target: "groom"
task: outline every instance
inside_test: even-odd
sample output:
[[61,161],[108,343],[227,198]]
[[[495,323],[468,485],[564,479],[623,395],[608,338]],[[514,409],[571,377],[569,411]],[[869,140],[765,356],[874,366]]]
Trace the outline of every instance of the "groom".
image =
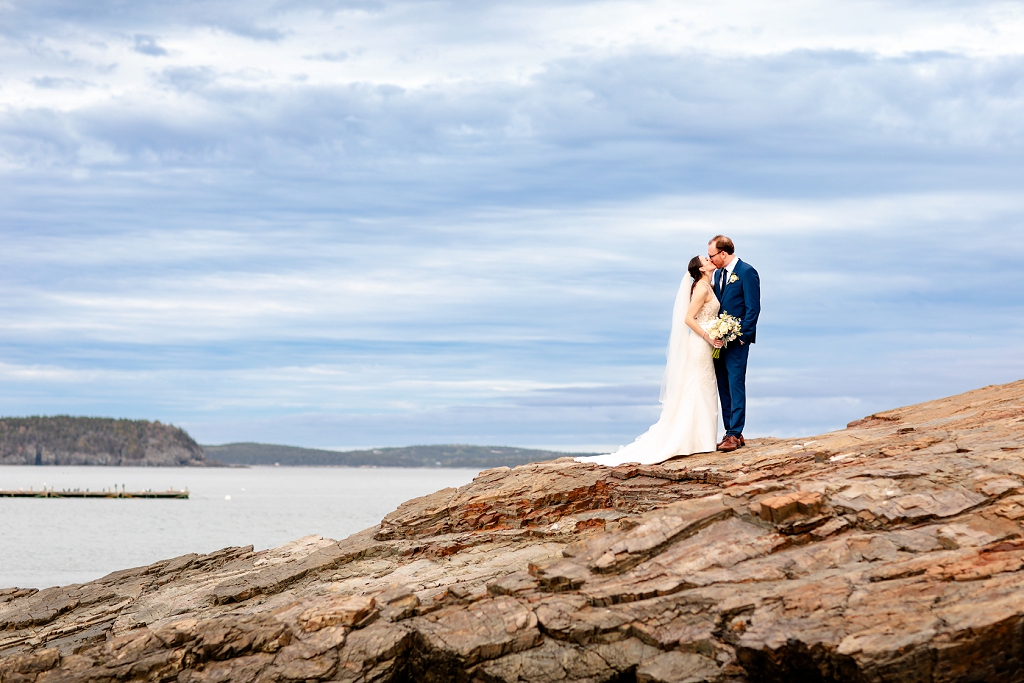
[[746,445],[742,433],[744,427],[746,407],[745,376],[750,345],[756,340],[756,325],[760,311],[760,283],[757,271],[736,256],[734,244],[730,238],[718,234],[708,244],[708,256],[717,269],[714,274],[713,286],[721,305],[721,311],[741,320],[742,337],[721,350],[719,358],[714,361],[726,435],[718,445],[719,451],[730,452]]

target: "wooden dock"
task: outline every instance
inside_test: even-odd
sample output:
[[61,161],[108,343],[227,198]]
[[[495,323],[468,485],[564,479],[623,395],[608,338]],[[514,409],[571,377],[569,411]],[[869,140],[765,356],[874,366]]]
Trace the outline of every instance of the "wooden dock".
[[0,497],[29,498],[82,498],[127,499],[141,498],[154,499],[189,499],[189,490],[177,491],[173,490],[163,491],[138,491],[134,492],[114,491],[46,490],[22,490],[0,490]]

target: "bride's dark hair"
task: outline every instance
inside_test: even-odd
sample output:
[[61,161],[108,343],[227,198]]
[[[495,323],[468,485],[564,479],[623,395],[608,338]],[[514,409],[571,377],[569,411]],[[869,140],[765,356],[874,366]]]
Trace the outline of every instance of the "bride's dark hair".
[[702,277],[701,267],[703,265],[699,256],[694,256],[690,261],[687,268],[690,275],[693,281],[691,285],[691,297],[697,283]]

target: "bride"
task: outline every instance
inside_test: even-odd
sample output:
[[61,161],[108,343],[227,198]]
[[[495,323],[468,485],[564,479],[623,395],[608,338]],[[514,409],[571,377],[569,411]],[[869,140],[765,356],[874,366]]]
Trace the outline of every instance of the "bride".
[[611,454],[577,458],[578,461],[613,466],[629,462],[655,464],[676,456],[715,451],[717,446],[718,396],[712,349],[722,347],[722,342],[711,338],[704,329],[718,314],[720,305],[712,287],[711,278],[717,267],[706,257],[696,256],[690,261],[676,298],[667,353],[668,358],[661,391],[662,412],[659,421],[632,443]]

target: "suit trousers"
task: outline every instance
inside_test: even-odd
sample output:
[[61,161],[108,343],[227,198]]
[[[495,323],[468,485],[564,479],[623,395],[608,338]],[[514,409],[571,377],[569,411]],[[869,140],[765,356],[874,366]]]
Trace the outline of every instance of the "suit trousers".
[[717,381],[722,411],[723,422],[727,436],[738,436],[742,434],[745,423],[746,406],[745,377],[750,346],[734,341],[721,350],[719,358],[714,360]]

